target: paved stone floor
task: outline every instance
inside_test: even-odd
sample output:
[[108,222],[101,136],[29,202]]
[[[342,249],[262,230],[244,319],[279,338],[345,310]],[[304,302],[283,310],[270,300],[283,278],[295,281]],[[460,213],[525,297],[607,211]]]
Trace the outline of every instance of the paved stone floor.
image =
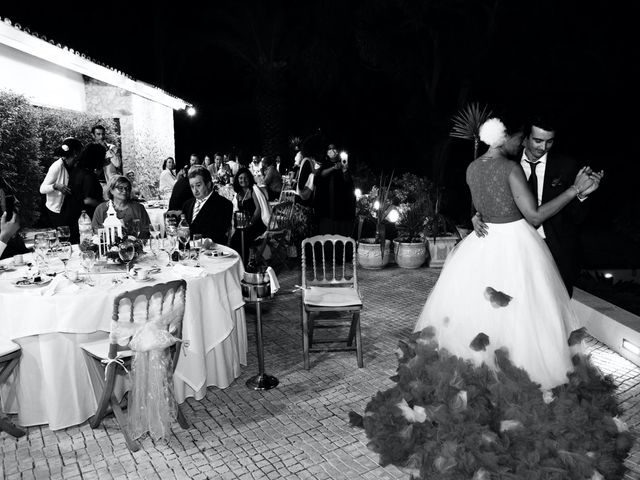
[[[299,294],[290,292],[300,277],[297,269],[281,272],[282,293],[268,305],[263,317],[266,371],[281,380],[278,388],[265,392],[255,392],[246,388],[245,381],[257,373],[257,357],[254,348],[240,378],[225,390],[210,388],[206,398],[199,402],[189,399],[182,408],[192,427],[184,431],[176,424],[172,438],[155,443],[146,438],[140,451],[132,454],[126,447],[123,436],[112,419],[107,419],[99,429],[93,430],[86,424],[53,433],[46,426],[28,428],[26,436],[18,440],[0,432],[0,478],[129,479],[311,479],[407,479],[408,475],[393,466],[379,467],[376,455],[367,449],[364,431],[348,426],[348,411],[363,412],[366,403],[377,390],[391,386],[390,376],[394,374],[397,363],[394,352],[398,341],[409,334],[439,271],[429,269],[407,270],[391,267],[381,271],[358,271],[366,308],[362,316],[365,368],[358,370],[354,352],[313,353],[311,371],[302,368]],[[634,430],[640,429],[640,369],[593,339],[590,343],[593,359],[605,373],[612,373],[620,384],[619,397],[626,411],[624,418]],[[640,448],[636,447],[628,459],[629,479],[640,479]],[[248,314],[249,345],[255,346],[253,315]]]

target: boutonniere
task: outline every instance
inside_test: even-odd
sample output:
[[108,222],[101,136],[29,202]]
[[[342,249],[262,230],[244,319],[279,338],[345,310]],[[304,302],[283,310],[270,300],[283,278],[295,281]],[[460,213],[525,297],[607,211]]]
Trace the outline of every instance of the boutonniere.
[[563,184],[562,178],[558,177],[556,178],[554,178],[551,183],[551,186],[554,187],[562,186]]

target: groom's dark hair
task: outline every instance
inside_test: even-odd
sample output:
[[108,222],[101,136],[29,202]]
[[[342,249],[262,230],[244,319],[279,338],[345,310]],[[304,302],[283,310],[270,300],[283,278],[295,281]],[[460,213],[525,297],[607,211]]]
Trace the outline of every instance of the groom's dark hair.
[[555,132],[557,123],[554,117],[550,114],[542,114],[538,113],[529,117],[529,118],[525,125],[524,133],[525,137],[529,136],[532,130],[533,126],[537,127],[549,132]]

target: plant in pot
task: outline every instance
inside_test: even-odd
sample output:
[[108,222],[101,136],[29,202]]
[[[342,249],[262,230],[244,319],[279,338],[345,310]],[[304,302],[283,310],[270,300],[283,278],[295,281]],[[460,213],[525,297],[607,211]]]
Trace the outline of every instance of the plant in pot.
[[[366,269],[381,269],[389,263],[390,241],[386,237],[388,215],[394,208],[390,194],[393,177],[393,173],[387,182],[381,175],[379,187],[373,187],[370,193],[362,196],[358,199],[356,205],[358,220],[358,231],[357,238],[358,242],[357,259],[360,266]],[[367,221],[375,225],[375,233],[373,237],[361,238],[363,227]]]
[[398,237],[393,241],[394,245],[394,251],[396,262],[400,267],[409,269],[418,268],[423,265],[427,258],[428,254],[426,232],[428,215],[431,210],[430,200],[425,191],[416,199],[411,203],[406,203],[398,205],[399,216],[396,226],[398,233]]

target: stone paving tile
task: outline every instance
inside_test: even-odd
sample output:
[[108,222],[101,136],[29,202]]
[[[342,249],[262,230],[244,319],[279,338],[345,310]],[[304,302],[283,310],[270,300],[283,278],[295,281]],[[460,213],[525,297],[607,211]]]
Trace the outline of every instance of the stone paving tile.
[[[406,479],[410,476],[394,466],[380,467],[377,456],[366,447],[367,441],[363,431],[348,426],[348,411],[363,412],[365,405],[377,391],[394,385],[388,377],[394,375],[397,363],[394,351],[399,340],[408,337],[439,271],[426,268],[404,270],[393,266],[381,271],[358,270],[359,282],[366,305],[361,317],[365,368],[358,370],[354,352],[325,352],[312,354],[310,371],[303,369],[299,295],[290,291],[299,281],[299,268],[281,272],[279,278],[282,288],[276,299],[263,308],[263,333],[266,371],[280,380],[279,387],[266,393],[247,390],[244,382],[257,373],[253,312],[247,314],[250,351],[247,366],[242,369],[242,375],[227,389],[210,388],[201,402],[189,398],[182,408],[192,427],[183,431],[176,423],[171,438],[156,442],[144,437],[141,450],[133,453],[128,450],[115,421],[108,418],[95,431],[86,424],[54,432],[45,427],[29,427],[25,437],[17,440],[4,433],[0,434],[0,478],[12,479],[77,478],[85,480],[102,479],[310,479]],[[620,386],[618,396],[625,408],[624,420],[635,430],[640,428],[640,369],[592,338],[588,346],[595,364],[605,373],[614,375]],[[629,471],[625,479],[640,479],[640,448],[636,446],[627,460]]]

